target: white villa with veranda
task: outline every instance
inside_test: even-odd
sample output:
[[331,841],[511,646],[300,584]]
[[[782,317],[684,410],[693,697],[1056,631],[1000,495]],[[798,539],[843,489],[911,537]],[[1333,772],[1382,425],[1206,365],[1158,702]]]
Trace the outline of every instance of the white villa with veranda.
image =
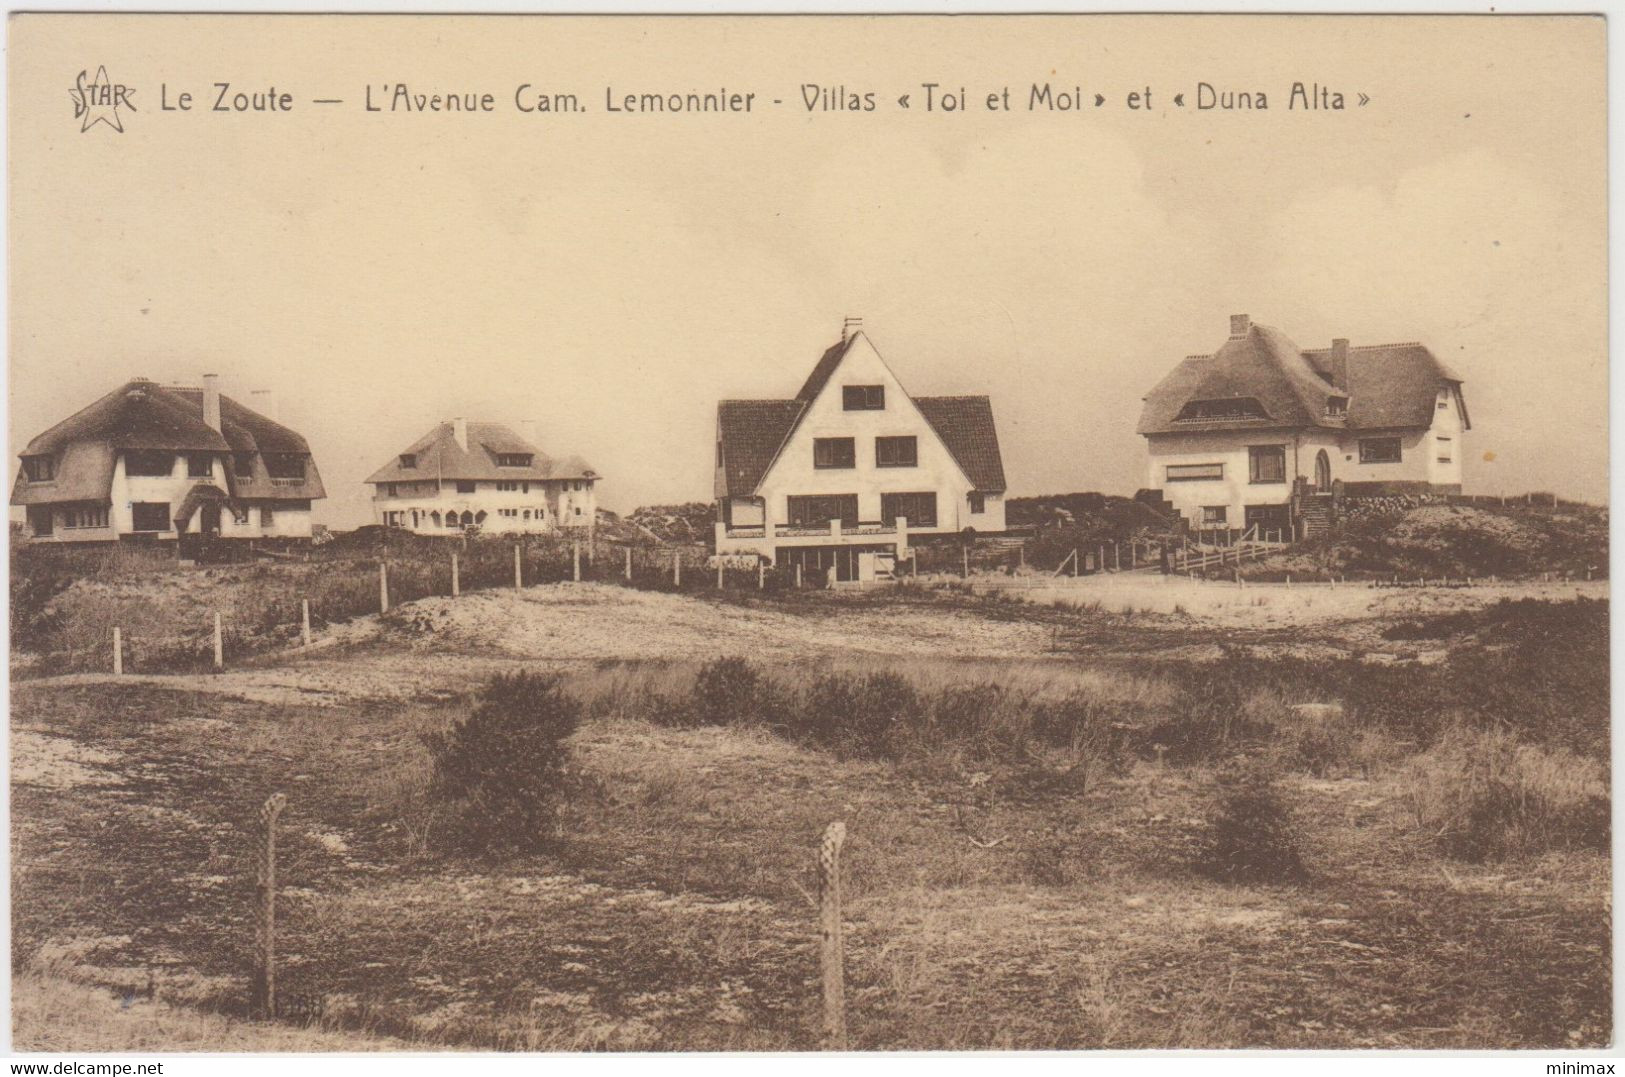
[[326,496],[306,439],[276,421],[274,399],[265,391],[254,392],[256,405],[273,413],[270,417],[220,393],[217,376],[210,374],[200,386],[167,386],[137,377],[34,438],[21,453],[21,464],[9,503],[22,508],[29,543],[177,542],[183,549],[212,540],[308,540],[312,535],[311,502]]
[[724,400],[718,404],[715,469],[717,554],[756,554],[781,567],[800,566],[811,579],[833,574],[838,581],[883,579],[893,575],[898,560],[907,558],[911,537],[1005,531],[1005,476],[990,402],[987,396],[911,397],[854,319],[848,319],[840,341],[823,354],[794,398],[779,400]]
[[577,455],[555,461],[537,448],[527,423],[525,437],[505,424],[456,419],[438,425],[364,480],[375,488],[373,502],[377,523],[427,535],[459,534],[474,527],[484,532],[540,534],[580,528],[590,533],[595,527],[597,474]]
[[1460,494],[1462,487],[1463,435],[1471,428],[1460,379],[1420,342],[1356,346],[1338,338],[1326,349],[1302,350],[1277,329],[1253,323],[1247,315],[1232,315],[1229,338],[1214,354],[1186,357],[1145,398],[1138,430],[1147,440],[1149,474],[1142,498],[1176,510],[1191,528],[1278,532],[1287,538],[1309,536],[1333,526],[1342,514],[1344,499],[1411,494]]

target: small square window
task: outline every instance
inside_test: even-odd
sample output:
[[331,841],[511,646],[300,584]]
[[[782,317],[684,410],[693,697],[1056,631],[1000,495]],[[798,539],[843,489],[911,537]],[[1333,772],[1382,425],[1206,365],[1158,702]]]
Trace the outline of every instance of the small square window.
[[415,454],[401,454],[399,457],[399,466],[403,469],[415,469],[417,464],[417,458]]
[[1267,445],[1265,446],[1249,446],[1249,454],[1250,482],[1254,484],[1281,483],[1286,482],[1285,469],[1285,445]]
[[813,446],[814,452],[814,466],[818,469],[855,469],[855,438],[815,438]]
[[188,478],[212,478],[212,459],[209,455],[196,454],[188,457]]
[[273,506],[262,506],[260,510],[260,524],[262,528],[274,526],[275,520],[275,511]]
[[883,468],[914,467],[918,465],[917,452],[917,439],[913,436],[876,437],[876,467]]
[[475,481],[471,480],[456,480],[455,488],[457,493],[462,494],[471,494],[476,492],[477,485]]
[[1227,525],[1227,506],[1221,505],[1217,506],[1202,506],[1202,527],[1222,527]]
[[861,410],[885,410],[884,385],[843,385],[843,409],[848,411]]
[[985,497],[982,493],[974,491],[968,494],[969,510],[972,514],[981,514],[985,512]]

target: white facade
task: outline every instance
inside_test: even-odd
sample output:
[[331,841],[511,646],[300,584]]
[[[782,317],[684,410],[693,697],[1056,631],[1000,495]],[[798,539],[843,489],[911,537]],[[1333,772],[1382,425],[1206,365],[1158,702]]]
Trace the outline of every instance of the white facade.
[[[854,335],[834,373],[811,402],[759,482],[754,497],[727,497],[720,507],[725,519],[717,524],[716,546],[718,554],[757,554],[777,562],[780,549],[835,546],[864,547],[873,557],[853,577],[866,578],[907,554],[909,535],[922,533],[999,532],[1005,531],[1004,493],[980,493],[868,339],[861,332]],[[856,520],[810,523],[797,519],[797,499],[833,496],[856,499]],[[818,443],[851,439],[851,466],[819,466]],[[912,439],[912,462],[897,467],[895,454],[883,467],[879,439]],[[880,406],[848,409],[844,389],[879,386]],[[887,519],[888,495],[917,495],[914,518]],[[924,510],[925,498],[931,499],[932,511]],[[886,448],[908,444],[888,441]]]
[[[198,484],[213,485],[223,493],[228,487],[225,471],[227,457],[205,453],[174,453],[168,475],[128,475],[126,452],[116,453],[109,497],[106,503],[86,502],[56,503],[28,506],[24,512],[32,540],[69,543],[113,540],[126,535],[148,535],[159,540],[176,540],[181,533],[202,534],[207,513],[201,508],[191,514],[182,533],[174,527],[174,514]],[[219,537],[241,539],[277,538],[308,539],[312,533],[310,502],[251,500],[238,502],[235,510],[225,501],[219,502]],[[192,461],[206,459],[209,471],[193,474]],[[47,512],[52,522],[48,531],[37,526]]]
[[528,479],[498,480],[428,480],[376,483],[373,502],[376,522],[386,526],[401,527],[419,534],[454,534],[472,526],[488,533],[545,533],[574,528],[593,529],[596,516],[595,481],[591,478],[550,480]]
[[[1247,506],[1288,504],[1296,477],[1322,490],[1322,480],[1341,481],[1351,493],[1373,492],[1360,484],[1379,484],[1396,491],[1435,489],[1458,493],[1461,485],[1464,425],[1456,393],[1442,388],[1437,395],[1430,428],[1342,431],[1320,427],[1302,431],[1260,430],[1148,435],[1147,488],[1158,490],[1194,528],[1246,527]],[[1254,482],[1251,476],[1250,446],[1282,446],[1286,465],[1282,481]],[[1222,470],[1220,477],[1180,478],[1203,466],[1216,466]],[[1361,444],[1398,440],[1399,460],[1389,460],[1384,446]]]

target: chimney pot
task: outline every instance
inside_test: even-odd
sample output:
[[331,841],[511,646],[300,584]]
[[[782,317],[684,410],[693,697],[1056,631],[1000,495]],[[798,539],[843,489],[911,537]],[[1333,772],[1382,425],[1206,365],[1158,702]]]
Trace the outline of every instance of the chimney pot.
[[468,438],[467,419],[458,417],[452,420],[454,438],[460,449],[466,452],[468,448]]
[[842,335],[841,339],[843,344],[849,342],[853,334],[862,330],[862,318],[849,316],[843,320]]
[[218,433],[222,428],[218,376],[214,374],[203,374],[203,417],[205,424]]
[[277,397],[271,389],[256,389],[251,391],[251,398],[254,410],[275,423],[280,420]]
[[1230,319],[1230,337],[1234,339],[1246,336],[1251,327],[1250,317],[1246,314],[1231,314]]

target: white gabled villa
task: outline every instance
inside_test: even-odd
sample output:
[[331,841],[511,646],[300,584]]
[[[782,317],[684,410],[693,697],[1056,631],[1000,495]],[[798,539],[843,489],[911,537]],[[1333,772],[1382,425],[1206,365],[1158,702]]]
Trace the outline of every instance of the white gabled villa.
[[596,515],[595,484],[599,476],[577,455],[556,461],[543,454],[532,442],[504,424],[456,419],[441,423],[366,479],[373,487],[376,522],[422,534],[456,534],[474,528],[495,533],[544,533],[577,528],[592,531]]
[[757,554],[782,567],[794,566],[842,581],[886,578],[908,553],[911,536],[1005,531],[1005,477],[990,401],[986,396],[911,397],[852,318],[838,343],[824,353],[795,397],[787,400],[724,400],[718,404],[715,470],[717,554]]

